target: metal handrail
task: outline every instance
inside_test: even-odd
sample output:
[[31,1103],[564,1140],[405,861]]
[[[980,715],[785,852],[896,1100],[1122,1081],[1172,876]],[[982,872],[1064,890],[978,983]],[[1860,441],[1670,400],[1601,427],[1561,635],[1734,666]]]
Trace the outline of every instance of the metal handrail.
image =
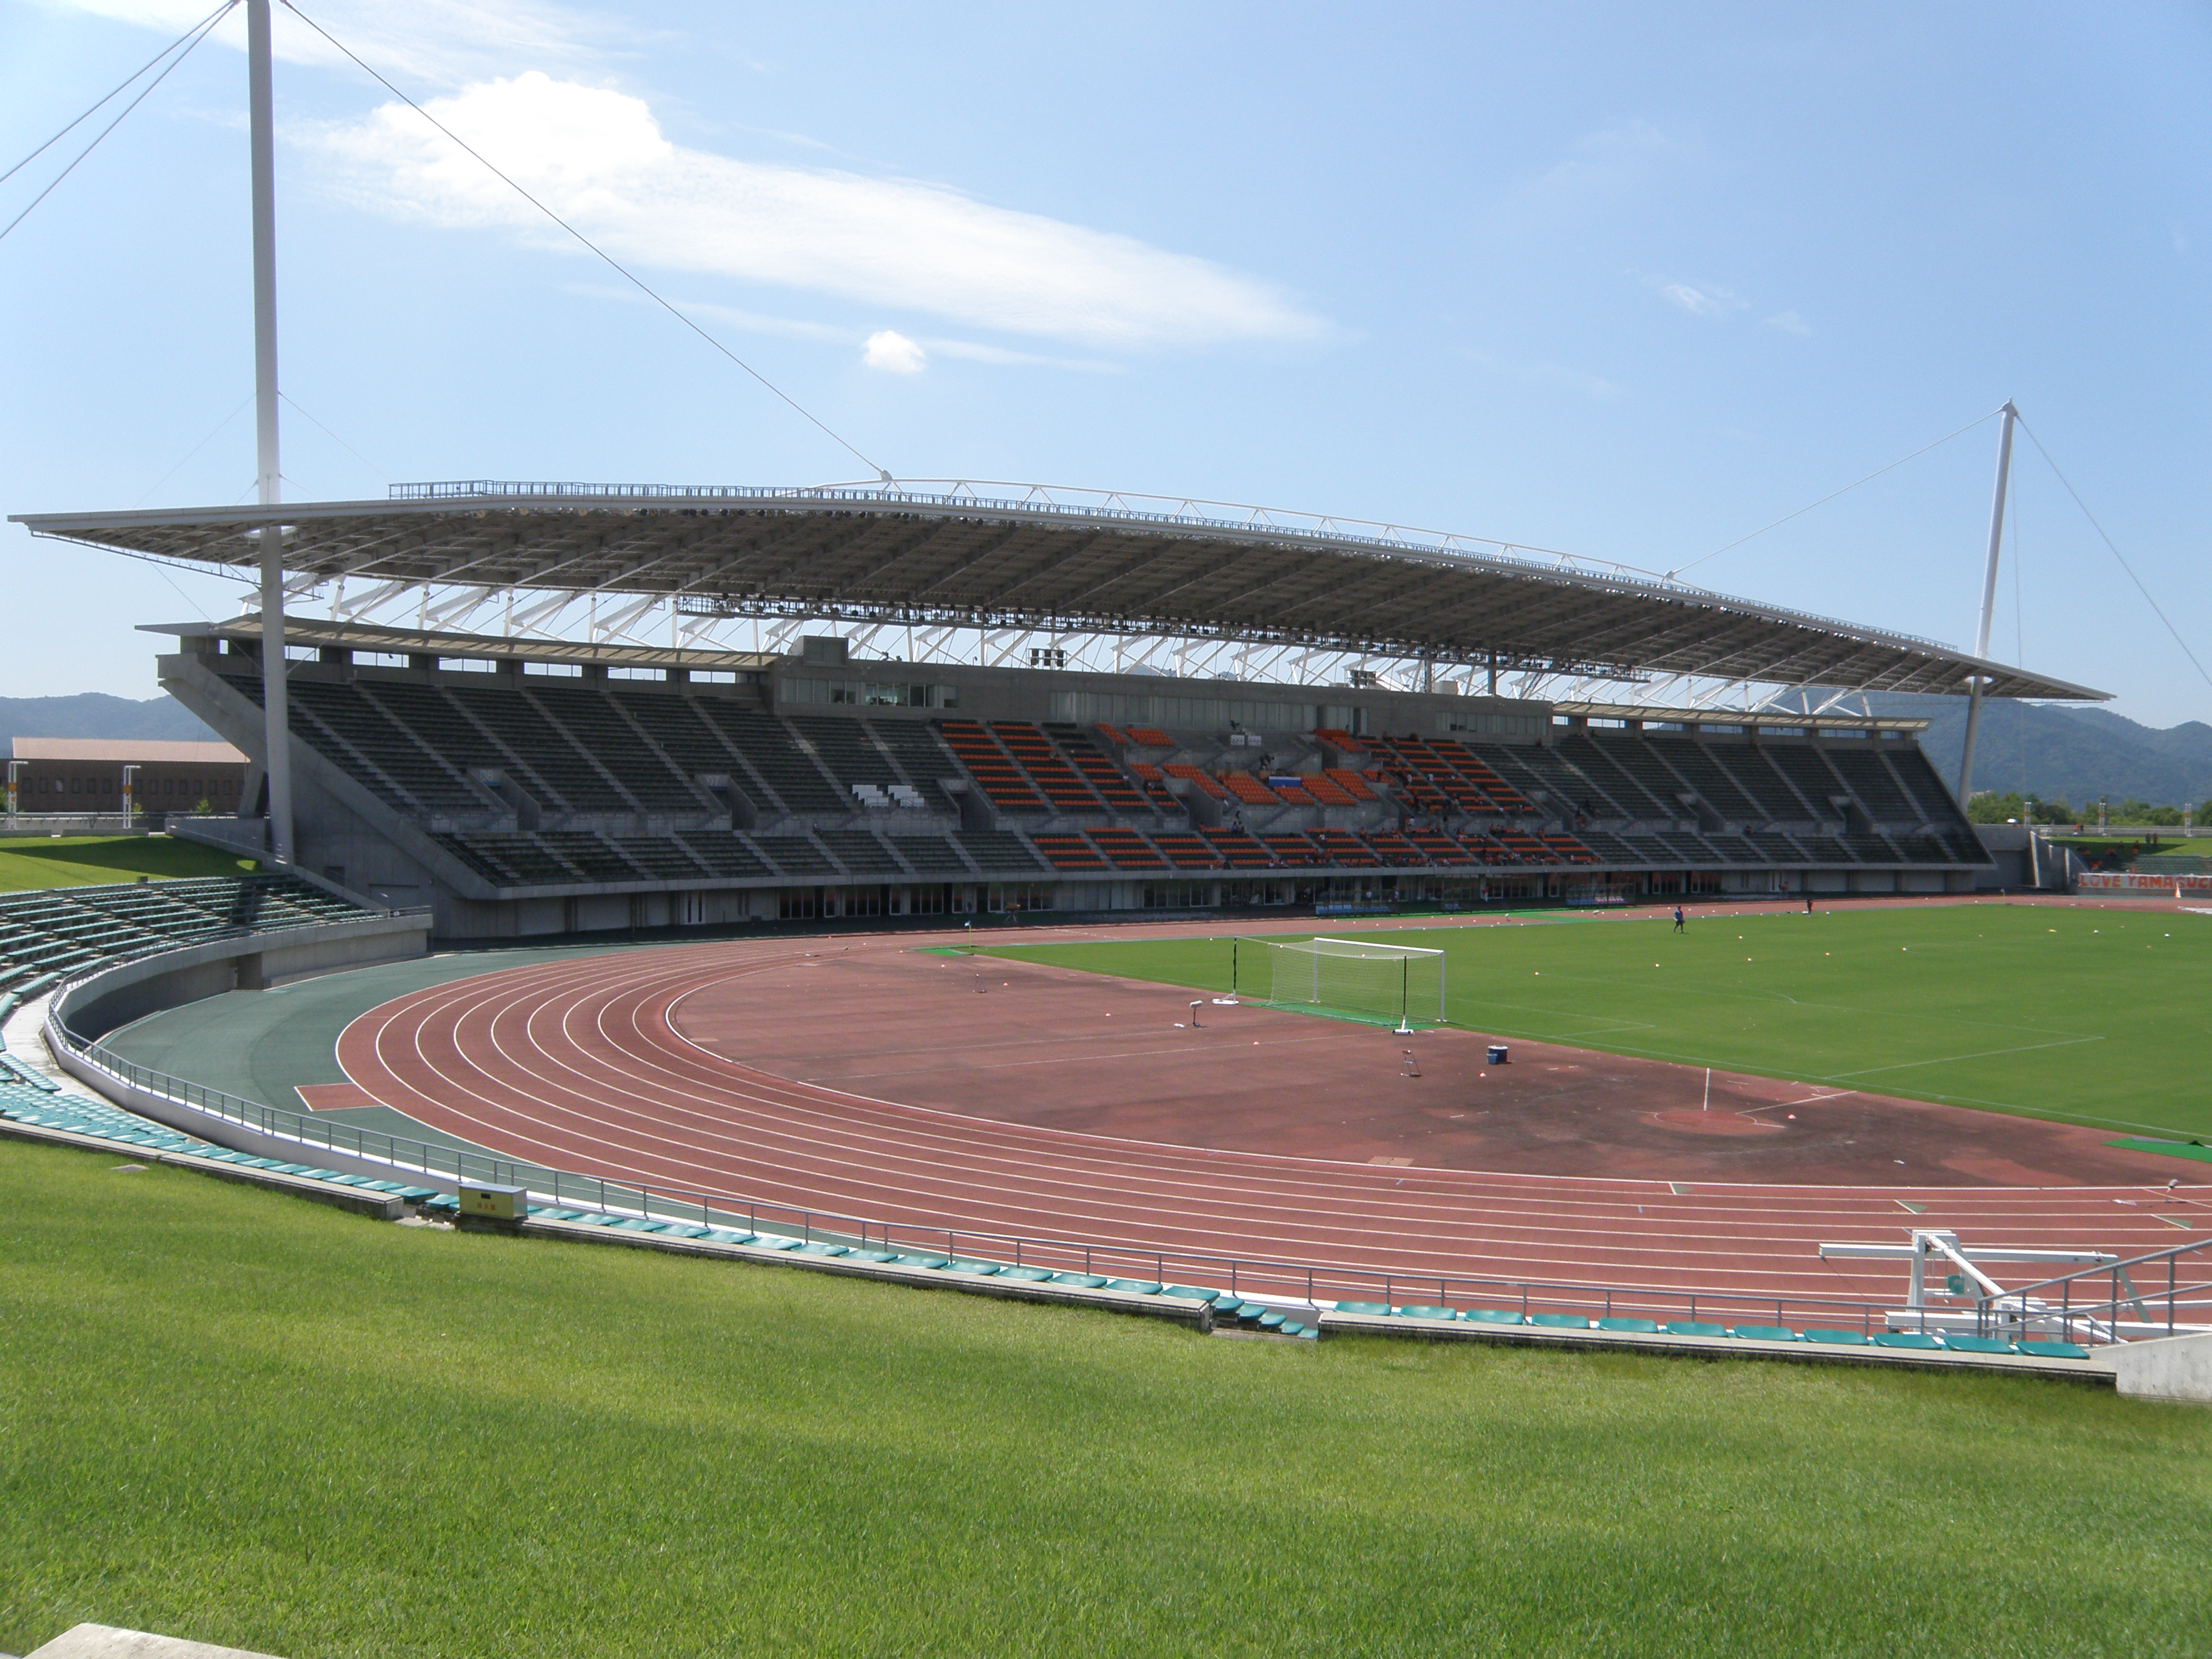
[[[1464,1273],[1431,1274],[1349,1265],[1258,1258],[1145,1242],[1079,1241],[1012,1232],[952,1219],[894,1219],[580,1175],[471,1149],[398,1136],[264,1105],[139,1065],[70,1030],[57,1018],[52,1024],[72,1050],[118,1081],[266,1135],[440,1179],[520,1185],[551,1202],[713,1226],[781,1224],[805,1242],[959,1255],[963,1246],[1020,1266],[1054,1265],[1061,1271],[1151,1272],[1154,1282],[1168,1280],[1171,1265],[1192,1277],[1225,1279],[1223,1289],[1306,1301],[1378,1299],[1395,1307],[1434,1290],[1437,1306],[1504,1302],[1523,1312],[1581,1310],[1597,1317],[1687,1318],[1732,1316],[1736,1323],[1769,1315],[1777,1326],[1827,1317],[1869,1334],[1893,1328],[1894,1310],[1889,1302],[1734,1289],[1698,1289]],[[1927,1329],[1936,1310],[1921,1310],[1918,1328]]]
[[[2045,1317],[2058,1317],[2063,1326],[2075,1318],[2094,1323],[2101,1314],[2106,1325],[2118,1326],[2123,1309],[2134,1308],[2141,1324],[2155,1327],[2143,1304],[2166,1302],[2165,1328],[2170,1335],[2180,1332],[2179,1309],[2185,1298],[2197,1297],[2212,1312],[2212,1279],[2185,1285],[2177,1272],[2181,1258],[2212,1249],[2212,1237],[2164,1248],[2134,1257],[2102,1262],[1977,1299],[1977,1311],[1993,1322],[2033,1316],[2027,1305],[2032,1297],[2044,1304]],[[2103,1301],[2075,1304],[2071,1297],[2075,1283],[2099,1279],[2109,1279],[2112,1293]],[[2163,1290],[2140,1291],[2135,1283],[2137,1269],[2162,1262],[2166,1268],[2166,1284]],[[2058,1307],[2054,1315],[2048,1306],[2052,1291],[2058,1291]],[[2212,1255],[2199,1258],[2212,1267]]]
[[[896,1219],[584,1175],[460,1146],[421,1140],[266,1105],[141,1065],[71,1030],[59,1012],[67,994],[118,964],[109,963],[76,974],[57,988],[46,1012],[48,1036],[119,1083],[266,1136],[442,1181],[523,1186],[535,1197],[608,1212],[762,1231],[764,1217],[803,1241],[959,1257],[962,1243],[1016,1266],[1055,1266],[1059,1271],[1150,1273],[1153,1282],[1166,1282],[1171,1263],[1195,1279],[1225,1279],[1225,1291],[1307,1302],[1376,1299],[1395,1308],[1435,1287],[1437,1306],[1504,1300],[1522,1312],[1582,1310],[1600,1317],[1687,1318],[1735,1313],[1736,1323],[1771,1310],[1776,1327],[1801,1324],[1808,1313],[1857,1326],[1864,1335],[1893,1328],[1900,1313],[1917,1314],[1917,1329],[1942,1328],[1947,1314],[1937,1309],[1900,1310],[1893,1301],[1760,1291],[1518,1279],[1496,1274],[1427,1273],[1239,1255],[1154,1243],[1079,1241],[1012,1232],[944,1218]],[[2069,1333],[2081,1322],[2094,1341],[2119,1340],[2113,1320],[2096,1321],[2097,1304],[2038,1313],[2026,1305],[2030,1287],[1976,1304],[1978,1327],[2056,1317]],[[2062,1276],[2053,1285],[2212,1247],[2209,1240]],[[2179,1301],[2169,1285],[2169,1329]],[[2018,1304],[2009,1320],[2001,1303]]]
[[[53,1022],[75,1052],[118,1080],[262,1133],[357,1158],[440,1177],[450,1164],[453,1180],[525,1186],[534,1196],[639,1216],[762,1231],[763,1215],[793,1227],[803,1243],[836,1243],[959,1257],[963,1243],[1019,1267],[1060,1263],[1060,1270],[1151,1269],[1154,1282],[1168,1281],[1170,1264],[1200,1269],[1188,1277],[1225,1279],[1222,1290],[1284,1297],[1286,1290],[1307,1302],[1366,1299],[1355,1292],[1379,1291],[1382,1304],[1397,1306],[1435,1286],[1437,1306],[1471,1303],[1480,1295],[1518,1304],[1520,1312],[1581,1310],[1596,1317],[1677,1316],[1689,1320],[1740,1310],[1740,1323],[1771,1310],[1774,1324],[1802,1323],[1808,1311],[1855,1324],[1866,1334],[1893,1328],[1890,1302],[1744,1290],[1708,1290],[1461,1273],[1437,1274],[1243,1256],[1167,1244],[1066,1240],[945,1220],[896,1220],[580,1175],[465,1148],[411,1139],[266,1106],[134,1063]],[[1936,1310],[1920,1310],[1922,1330]]]

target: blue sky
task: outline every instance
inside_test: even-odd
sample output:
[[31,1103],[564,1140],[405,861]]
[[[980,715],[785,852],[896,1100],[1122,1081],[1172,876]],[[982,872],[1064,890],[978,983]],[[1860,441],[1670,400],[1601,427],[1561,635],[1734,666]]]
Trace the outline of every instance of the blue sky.
[[[303,0],[307,12],[552,201],[869,458],[901,476],[1037,479],[1327,511],[1504,538],[1662,570],[1677,568],[2014,399],[2197,654],[2212,668],[2212,573],[2203,528],[2212,358],[2212,14],[2202,7],[941,8]],[[280,268],[288,498],[376,497],[390,482],[471,477],[803,484],[861,476],[861,465],[583,255],[279,12]],[[0,246],[0,511],[200,504],[242,498],[253,479],[242,32],[227,27],[174,74]],[[1996,431],[1991,422],[1689,573],[1721,590],[1967,644],[1973,627]],[[2117,709],[2154,724],[2212,717],[2208,688],[2025,441],[1995,654],[2118,694]],[[153,691],[148,621],[235,612],[234,585],[43,543],[0,530],[11,631],[0,695]],[[13,162],[211,6],[213,0],[0,0],[0,167]],[[52,176],[43,159],[0,186],[2,222]]]

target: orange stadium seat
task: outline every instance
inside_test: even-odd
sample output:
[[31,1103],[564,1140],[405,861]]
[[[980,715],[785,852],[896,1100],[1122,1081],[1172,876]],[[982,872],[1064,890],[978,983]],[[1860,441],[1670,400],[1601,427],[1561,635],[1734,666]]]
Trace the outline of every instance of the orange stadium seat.
[[[1272,868],[1278,860],[1267,845],[1246,830],[1208,827],[1200,832],[1233,868]],[[1166,838],[1161,837],[1161,844],[1164,845]]]
[[1348,867],[1376,867],[1382,861],[1374,851],[1357,837],[1346,831],[1323,829],[1310,832],[1310,840],[1328,855],[1328,861]]
[[1012,760],[979,722],[947,720],[939,727],[948,746],[975,778],[994,805],[1013,811],[1047,811],[1047,802],[1030,785]]
[[1116,868],[1131,870],[1159,869],[1168,867],[1168,860],[1138,833],[1130,830],[1105,827],[1087,829],[1085,835]]
[[1060,757],[1042,729],[1029,722],[1000,721],[992,724],[991,732],[1019,764],[1038,790],[1060,811],[1093,811],[1104,803],[1072,766]]
[[1067,870],[1103,870],[1109,867],[1105,859],[1082,836],[1071,834],[1036,834],[1030,838],[1054,868]]
[[1212,869],[1221,867],[1226,861],[1224,853],[1200,835],[1188,832],[1155,832],[1152,837],[1152,842],[1176,868]]
[[[1219,781],[1194,765],[1179,763],[1170,763],[1163,769],[1166,775],[1196,783],[1208,794],[1218,799],[1231,799],[1229,790]],[[1271,799],[1264,804],[1274,805]]]

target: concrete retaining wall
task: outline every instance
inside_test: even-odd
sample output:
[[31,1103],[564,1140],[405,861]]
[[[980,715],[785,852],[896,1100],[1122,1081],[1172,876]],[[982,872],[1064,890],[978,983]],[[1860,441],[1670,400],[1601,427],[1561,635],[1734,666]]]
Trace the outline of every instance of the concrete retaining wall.
[[216,940],[118,964],[66,989],[54,1011],[70,1030],[93,1039],[150,1013],[235,989],[259,989],[345,969],[424,955],[431,918],[428,914],[369,915],[356,920]]
[[2170,1401],[2212,1403],[2212,1334],[2199,1334],[2118,1345],[2099,1352],[2112,1367],[2118,1392],[2132,1396]]

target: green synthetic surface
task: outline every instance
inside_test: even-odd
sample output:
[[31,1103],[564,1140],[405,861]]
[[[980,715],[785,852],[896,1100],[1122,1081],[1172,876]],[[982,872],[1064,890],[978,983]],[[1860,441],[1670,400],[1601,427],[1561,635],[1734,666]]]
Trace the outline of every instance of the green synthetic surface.
[[[384,1002],[454,980],[514,968],[636,947],[592,945],[444,953],[335,974],[263,991],[228,993],[151,1015],[106,1036],[106,1045],[131,1060],[258,1103],[295,1111],[302,1109],[296,1086],[345,1081],[335,1055],[337,1036],[352,1019]],[[387,1133],[459,1145],[389,1109],[359,1109],[323,1115]]]
[[[1560,925],[1370,928],[1349,921],[1318,931],[1447,951],[1446,1010],[1449,1023],[1480,1032],[2117,1128],[2198,1135],[2212,1133],[2212,915],[1990,902],[1741,915],[1698,908],[1679,935],[1662,914]],[[1220,992],[1229,988],[1231,944],[1219,937],[986,947],[992,954]]]
[[2212,1163],[2212,1148],[2197,1143],[2180,1143],[2138,1138],[2120,1138],[2105,1144],[2113,1146]]
[[2204,1565],[2212,1559],[2212,1415],[2050,1381],[1333,1339],[1316,1345],[1220,1341],[1152,1322],[609,1249],[392,1226],[165,1167],[117,1174],[119,1158],[0,1142],[0,1650],[25,1653],[80,1620],[131,1626],[299,1659],[530,1654],[830,1655],[2174,1655],[2203,1651]]
[[0,836],[0,892],[132,882],[143,874],[156,879],[234,876],[258,869],[258,862],[198,843],[155,836],[41,838]]

